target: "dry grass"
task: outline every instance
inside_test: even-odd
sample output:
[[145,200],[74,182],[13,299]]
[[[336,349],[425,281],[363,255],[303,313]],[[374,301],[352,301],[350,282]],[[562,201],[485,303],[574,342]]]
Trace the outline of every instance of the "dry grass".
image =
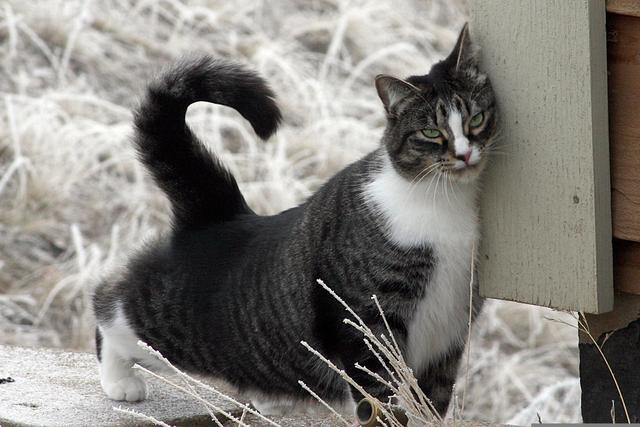
[[[383,72],[401,75],[424,72],[450,48],[465,16],[459,2],[410,0],[402,2],[327,0],[224,1],[130,0],[79,1],[73,0],[9,1],[0,5],[0,242],[0,340],[7,344],[91,349],[93,327],[87,298],[97,276],[125,258],[129,250],[167,227],[167,203],[135,160],[129,141],[131,110],[146,78],[160,65],[187,52],[198,51],[236,58],[251,64],[272,82],[287,120],[269,144],[260,143],[245,122],[227,108],[198,104],[189,111],[189,122],[234,171],[249,202],[259,212],[272,213],[300,202],[343,166],[376,146],[385,120],[371,83],[374,75]],[[537,412],[544,422],[573,422],[580,421],[576,331],[545,319],[551,311],[512,303],[490,302],[474,330],[465,418],[523,424],[537,421]]]

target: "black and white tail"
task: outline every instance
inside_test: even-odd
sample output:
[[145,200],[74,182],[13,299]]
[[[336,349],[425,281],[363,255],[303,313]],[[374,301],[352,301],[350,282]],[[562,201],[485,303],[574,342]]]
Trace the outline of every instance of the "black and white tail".
[[205,101],[232,107],[248,120],[259,137],[266,139],[275,132],[281,119],[281,114],[275,102],[273,93],[264,80],[255,73],[237,64],[205,56],[180,62],[172,66],[150,84],[146,95],[135,115],[135,143],[141,160],[151,173],[155,181],[170,199],[174,217],[174,227],[188,227],[227,221],[239,214],[252,212],[246,203],[233,176],[203,145],[186,125],[185,116],[188,106],[194,102]]

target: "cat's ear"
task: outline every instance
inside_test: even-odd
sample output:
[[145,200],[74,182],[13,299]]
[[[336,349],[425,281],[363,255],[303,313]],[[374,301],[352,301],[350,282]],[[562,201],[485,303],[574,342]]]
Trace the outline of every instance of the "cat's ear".
[[477,66],[479,55],[479,49],[472,41],[470,37],[468,23],[465,23],[459,35],[453,50],[445,61],[452,70],[457,71],[463,69]]
[[386,111],[390,113],[395,105],[401,100],[412,94],[418,94],[420,93],[419,89],[410,83],[400,79],[387,75],[378,75],[375,79],[375,84],[378,95],[384,105]]

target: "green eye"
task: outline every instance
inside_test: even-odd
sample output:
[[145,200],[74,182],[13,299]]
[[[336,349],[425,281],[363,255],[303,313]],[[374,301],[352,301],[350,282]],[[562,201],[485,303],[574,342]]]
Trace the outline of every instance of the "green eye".
[[471,118],[470,122],[470,126],[472,127],[476,127],[480,126],[483,122],[484,117],[483,113],[477,113]]
[[424,129],[421,131],[424,136],[428,138],[437,138],[441,136],[441,132],[439,130],[435,129]]

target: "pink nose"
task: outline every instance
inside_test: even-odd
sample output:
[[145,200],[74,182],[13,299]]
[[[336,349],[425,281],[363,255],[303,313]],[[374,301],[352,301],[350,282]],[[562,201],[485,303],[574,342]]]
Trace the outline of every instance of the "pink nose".
[[471,158],[472,151],[470,148],[467,152],[461,155],[456,155],[456,158],[463,161],[467,165],[469,164],[470,156]]

